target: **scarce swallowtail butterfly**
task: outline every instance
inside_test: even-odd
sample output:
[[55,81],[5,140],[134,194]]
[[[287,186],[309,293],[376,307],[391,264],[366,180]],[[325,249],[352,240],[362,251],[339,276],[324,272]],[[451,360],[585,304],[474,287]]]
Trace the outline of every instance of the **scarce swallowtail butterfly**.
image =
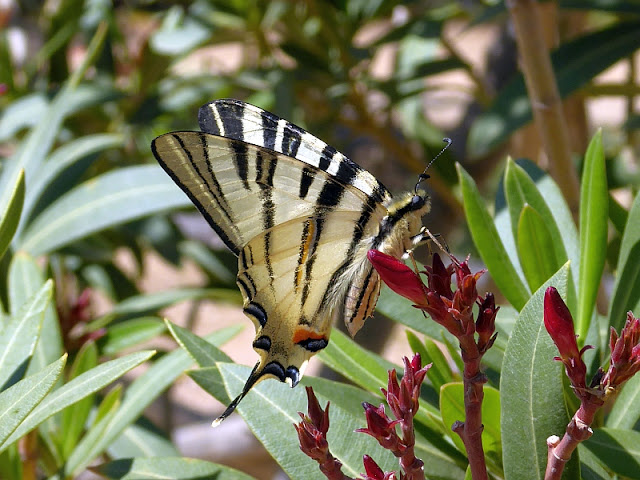
[[335,149],[299,127],[264,110],[237,100],[223,99],[205,105],[198,110],[201,132],[183,131],[168,133],[152,140],[152,151],[161,166],[192,201],[223,241],[238,258],[237,284],[242,294],[244,312],[254,323],[256,334],[253,347],[260,357],[241,392],[214,423],[218,424],[232,413],[238,404],[254,385],[265,378],[274,378],[294,386],[299,383],[309,358],[327,346],[333,321],[341,318],[352,336],[363,326],[365,320],[373,314],[380,290],[380,279],[367,258],[367,250],[376,249],[399,258],[428,235],[420,219],[430,210],[429,198],[419,187],[399,199],[393,199],[387,188],[374,177]]

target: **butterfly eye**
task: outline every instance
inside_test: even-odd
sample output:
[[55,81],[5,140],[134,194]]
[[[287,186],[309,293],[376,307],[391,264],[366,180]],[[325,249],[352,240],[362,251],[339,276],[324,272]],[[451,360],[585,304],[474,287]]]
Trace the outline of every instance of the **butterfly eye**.
[[412,209],[417,210],[422,208],[425,204],[425,198],[417,194],[412,197],[411,201],[411,205]]

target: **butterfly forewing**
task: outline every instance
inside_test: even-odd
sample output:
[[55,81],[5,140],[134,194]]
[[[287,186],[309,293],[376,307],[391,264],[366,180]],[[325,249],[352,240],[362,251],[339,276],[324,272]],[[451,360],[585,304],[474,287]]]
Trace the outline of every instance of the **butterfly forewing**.
[[308,164],[308,167],[301,166],[306,176],[300,184],[301,189],[314,176],[316,169],[327,172],[343,183],[352,185],[382,203],[391,201],[391,194],[376,178],[333,147],[297,126],[267,111],[234,99],[220,99],[205,105],[199,109],[199,123],[201,131],[238,140],[272,150]]

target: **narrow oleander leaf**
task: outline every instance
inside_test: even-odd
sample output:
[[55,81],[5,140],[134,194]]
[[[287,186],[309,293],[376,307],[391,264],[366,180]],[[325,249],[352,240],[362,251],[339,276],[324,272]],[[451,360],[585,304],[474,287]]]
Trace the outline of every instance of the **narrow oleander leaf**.
[[[41,371],[18,382],[0,394],[0,444],[8,445],[7,439],[25,419],[29,414],[42,400],[49,392],[61,374],[65,364],[67,357],[65,353],[60,359]],[[0,451],[5,448],[0,447]]]
[[[33,257],[24,252],[18,251],[12,258],[9,269],[9,285],[8,292],[12,312],[18,309],[32,296],[42,288],[46,280],[41,268]],[[44,311],[44,317],[40,332],[40,339],[36,344],[27,372],[28,374],[32,374],[52,363],[62,356],[64,352],[61,330],[54,302],[48,302]]]
[[606,420],[606,426],[611,428],[620,429],[626,429],[631,430],[640,419],[640,374],[637,374],[627,381],[624,385],[621,392],[617,397],[613,406]]
[[178,449],[169,438],[149,421],[142,417],[136,423],[129,426],[125,430],[107,449],[110,458],[145,457],[166,457],[177,456],[181,455]]
[[7,325],[0,333],[0,390],[11,386],[23,377],[25,373],[39,337],[45,309],[51,298],[54,283],[50,280],[43,285],[41,289],[28,299],[20,309],[15,312]]
[[[67,458],[80,437],[93,406],[95,396],[94,392],[87,392],[86,396],[74,404],[67,407],[61,412],[60,419],[59,442],[62,458]],[[98,366],[98,350],[94,342],[87,342],[81,348],[72,364],[68,377],[68,382],[74,379]]]
[[37,203],[42,203],[41,197],[45,191],[56,179],[61,177],[67,169],[73,166],[81,160],[106,149],[121,147],[124,140],[122,134],[109,134],[97,134],[85,136],[64,144],[54,151],[46,160],[46,167],[35,171],[30,179],[28,196],[25,201],[24,214],[27,222],[32,215],[33,209]]
[[161,169],[151,165],[127,167],[105,173],[85,182],[64,194],[34,219],[24,232],[21,239],[20,248],[29,252],[34,256],[49,253],[95,232],[137,219],[150,214],[190,205],[190,201]]
[[102,364],[78,376],[53,392],[39,405],[33,410],[27,418],[0,449],[4,448],[9,444],[23,436],[48,418],[67,407],[110,384],[130,370],[146,361],[154,355],[153,350],[134,353]]
[[612,475],[600,460],[588,449],[584,445],[584,441],[578,445],[578,450],[580,458],[580,466],[581,480],[600,480],[612,478]]
[[637,193],[630,210],[621,243],[616,271],[617,273],[611,299],[608,316],[611,326],[620,331],[626,319],[626,312],[631,311],[636,313],[640,312],[640,193]]
[[0,258],[2,258],[11,242],[19,224],[23,207],[25,194],[25,189],[24,170],[19,170],[15,183],[11,188],[4,211],[0,212]]
[[[560,95],[563,99],[589,82],[597,75],[615,63],[636,51],[640,45],[640,39],[637,34],[640,22],[635,21],[616,22],[600,30],[589,32],[564,43],[551,54],[551,59],[556,76]],[[532,118],[531,104],[528,98],[523,75],[521,73],[505,86],[488,110],[475,120],[469,133],[467,145],[468,154],[475,158],[487,154],[509,138],[513,132],[530,122]]]
[[508,300],[517,310],[521,310],[524,305],[530,297],[530,293],[527,287],[523,282],[514,266],[508,259],[509,257],[499,236],[496,227],[478,190],[472,178],[458,163],[456,166],[462,191],[465,213],[466,217],[473,240],[483,260],[500,290]]
[[[552,178],[533,163],[525,160],[519,160],[517,163],[508,158],[504,184],[504,193],[512,223],[515,238],[517,238],[517,227],[521,212],[525,204],[530,205],[542,218],[551,237],[552,247],[547,255],[555,259],[556,270],[569,259],[575,270],[579,261],[579,243],[578,234],[570,211],[562,194]],[[575,288],[577,288],[577,276],[571,275]],[[571,298],[575,298],[575,294],[571,294]]]
[[[147,371],[128,386],[121,404],[117,410],[109,419],[108,423],[102,427],[101,434],[95,437],[85,436],[81,440],[65,465],[60,477],[72,476],[87,467],[91,461],[99,455],[139,417],[148,405],[173,383],[177,377],[193,364],[193,359],[182,349],[177,349],[154,363]],[[219,333],[215,332],[205,338],[216,345]],[[223,333],[222,337],[227,338]]]
[[119,303],[113,308],[108,317],[112,319],[122,316],[141,315],[150,313],[182,301],[204,299],[224,301],[235,303],[240,303],[240,293],[226,289],[183,288],[170,289],[172,290],[148,293],[132,296]]
[[[484,426],[482,434],[482,442],[485,453],[497,467],[501,465],[501,448],[500,415],[500,391],[487,385],[483,388],[484,396],[482,407],[482,422]],[[464,386],[461,381],[444,385],[440,391],[440,403],[444,426],[451,427],[455,421],[465,421],[464,398]],[[449,427],[446,431],[462,453],[466,451],[460,436],[455,433]]]
[[640,462],[640,432],[629,430],[624,430],[609,428],[599,428],[594,430],[593,436],[584,442],[584,447],[589,450],[597,457],[599,461],[614,473],[622,477],[634,478],[638,478]]
[[[202,338],[196,335],[189,330],[165,320],[166,325],[169,331],[176,341],[193,359],[201,367],[214,367],[217,362],[231,362],[230,357],[216,347],[213,343]],[[234,337],[244,329],[241,325],[235,325],[220,329],[215,332],[215,344],[223,344]]]
[[609,196],[604,152],[602,142],[602,132],[600,129],[592,139],[587,150],[585,157],[580,197],[580,255],[578,301],[576,320],[576,332],[580,339],[585,339],[589,328],[605,262],[607,249],[607,230],[609,206],[608,202]]
[[532,291],[536,290],[562,266],[553,253],[553,239],[542,216],[530,205],[525,204],[521,212],[517,227],[517,244],[520,261],[528,283]]
[[100,338],[98,342],[101,347],[101,352],[106,355],[114,355],[124,350],[144,342],[152,339],[165,332],[166,328],[164,322],[158,317],[149,316],[131,319],[125,321],[111,326],[107,330],[106,335]]
[[253,477],[232,468],[197,459],[177,457],[160,457],[156,458],[121,458],[89,469],[107,479],[118,480],[147,480],[152,478],[156,480],[191,480],[204,479],[229,480],[251,480]]
[[569,279],[569,268],[567,264],[535,292],[522,310],[514,327],[505,352],[500,387],[502,412],[501,417],[501,430],[505,478],[540,479],[544,478],[547,455],[546,439],[553,434],[561,436],[569,420],[564,400],[564,396],[561,364],[552,359],[557,355],[557,350],[543,324],[543,298],[547,286],[553,285],[566,297]]

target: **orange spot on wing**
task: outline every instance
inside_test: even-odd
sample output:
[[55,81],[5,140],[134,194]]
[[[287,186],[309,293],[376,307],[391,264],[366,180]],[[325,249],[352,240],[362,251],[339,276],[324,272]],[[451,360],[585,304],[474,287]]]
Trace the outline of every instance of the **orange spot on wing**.
[[304,328],[298,328],[294,333],[292,340],[294,344],[303,341],[311,339],[325,339],[325,335],[323,334],[308,330]]

